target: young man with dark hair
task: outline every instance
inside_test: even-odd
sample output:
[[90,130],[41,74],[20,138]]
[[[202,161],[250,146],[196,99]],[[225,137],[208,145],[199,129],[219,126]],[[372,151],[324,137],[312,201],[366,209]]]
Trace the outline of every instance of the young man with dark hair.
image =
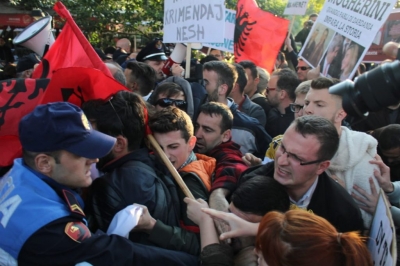
[[[235,189],[237,181],[240,175],[247,167],[241,159],[242,154],[240,151],[240,146],[231,140],[231,132],[233,121],[233,116],[229,108],[223,104],[215,102],[210,102],[201,106],[199,115],[195,124],[195,135],[197,139],[196,146],[198,152],[212,157],[216,159],[216,166],[215,175],[210,189],[211,193],[209,201],[211,208],[227,212],[229,204],[227,199]],[[221,234],[224,230],[225,231],[222,224],[215,222]]]
[[[149,149],[144,145],[145,136],[145,103],[139,95],[126,91],[120,91],[107,101],[90,101],[84,104],[84,110],[92,124],[101,132],[117,138],[116,144],[109,154],[100,159],[97,165],[98,169],[106,174],[94,180],[88,198],[86,206],[91,219],[89,219],[91,228],[106,231],[115,213],[134,203],[140,204],[147,207],[146,212],[154,218],[154,230],[147,232],[140,230],[135,230],[129,234],[129,239],[133,241],[148,245],[155,245],[169,249],[181,250],[193,254],[198,254],[199,250],[197,237],[179,229],[180,205],[175,185],[169,176],[165,175],[165,168],[156,161],[154,157],[150,155]],[[179,240],[189,244],[187,245],[179,245]],[[139,223],[141,228],[144,220],[140,219]],[[174,237],[175,241],[168,242]]]
[[212,61],[205,64],[203,68],[203,75],[208,95],[208,100],[221,103],[227,105],[230,109],[233,115],[232,140],[241,146],[241,152],[244,153],[248,152],[252,153],[258,157],[263,157],[267,148],[271,138],[262,126],[257,120],[246,115],[238,110],[238,105],[231,100],[228,96],[237,80],[238,75],[234,66],[225,62],[219,61]]
[[[347,115],[342,106],[342,97],[337,95],[330,94],[328,88],[340,82],[338,79],[333,79],[322,77],[316,79],[311,82],[311,87],[306,95],[303,112],[303,115],[310,115],[322,117],[332,122],[336,129],[340,137],[339,148],[335,155],[331,160],[331,164],[327,170],[327,174],[333,177],[344,186],[349,194],[355,194],[354,186],[361,188],[371,194],[370,182],[368,179],[374,175],[374,169],[377,169],[376,165],[370,164],[369,161],[373,160],[377,152],[377,141],[368,134],[351,130],[346,127],[342,126],[342,122]],[[365,228],[369,228],[372,219],[371,215],[363,210],[361,210],[363,217]],[[372,179],[376,187],[379,187],[378,181]]]
[[169,106],[175,106],[184,111],[192,118],[196,112],[194,102],[192,90],[191,86],[189,82],[183,78],[173,76],[175,77],[169,77],[162,82],[158,84],[148,101],[148,102],[156,107],[156,110],[160,110]]
[[296,88],[300,82],[295,72],[289,69],[281,69],[273,72],[269,81],[268,82],[267,92],[267,96],[269,104],[273,107],[269,112],[267,118],[268,122],[266,126],[266,130],[271,137],[274,137],[278,135],[283,134],[293,120],[294,116],[290,109],[290,104],[294,102],[295,98],[295,94],[294,92]]
[[290,204],[289,198],[283,186],[272,178],[264,176],[255,176],[239,185],[237,189],[233,193],[231,197],[231,202],[229,208],[231,212],[244,219],[251,222],[256,223],[260,222],[263,216],[270,211],[277,211],[284,212],[289,210]]
[[263,175],[270,176],[284,186],[288,194],[293,208],[300,208],[308,210],[326,219],[341,232],[356,231],[362,231],[364,228],[360,209],[348,193],[333,179],[328,176],[325,172],[330,165],[331,160],[335,155],[339,146],[339,135],[334,125],[328,120],[324,118],[315,116],[302,116],[293,121],[283,136],[282,140],[275,154],[275,161],[268,163],[265,165],[250,168],[242,174],[240,180],[247,180],[256,175]]
[[244,93],[251,99],[253,95],[258,92],[258,85],[260,81],[259,73],[257,67],[253,62],[248,60],[245,60],[237,63],[243,67],[247,75],[247,81],[246,85],[244,89]]
[[153,68],[147,64],[140,62],[132,61],[128,62],[124,72],[126,80],[126,87],[130,90],[137,93],[142,96],[145,101],[147,100],[154,87],[156,83],[156,74]]
[[116,139],[94,130],[80,108],[67,102],[57,102],[38,106],[19,122],[19,136],[24,152],[24,158],[15,160],[14,165],[10,172],[0,179],[0,264],[5,265],[150,265],[195,265],[198,258],[182,253],[133,243],[125,238],[114,234],[109,236],[103,233],[92,234],[87,225],[87,218],[83,210],[83,201],[76,189],[87,187],[91,184],[90,165],[98,161],[97,157],[105,156],[116,145]]
[[[215,159],[201,154],[194,153],[193,149],[196,143],[196,139],[192,122],[189,116],[183,111],[175,107],[168,107],[157,112],[149,118],[149,126],[155,138],[165,153],[165,154],[179,173],[190,191],[196,199],[200,199],[208,200],[212,177],[215,169]],[[172,245],[179,250],[184,250],[192,254],[200,254],[199,240],[197,234],[199,230],[193,222],[187,218],[186,211],[186,205],[182,203],[185,196],[182,190],[178,189],[179,198],[181,203],[180,216],[180,228],[169,226],[169,235],[162,234],[157,227],[158,221],[152,218],[151,214],[147,213],[142,222],[144,226],[142,229],[149,233],[157,239],[157,243],[164,243],[161,247]],[[180,231],[179,235],[176,231]]]
[[251,101],[248,95],[244,94],[246,85],[248,82],[247,75],[244,68],[239,64],[234,64],[235,67],[238,74],[238,78],[230,94],[232,98],[238,105],[238,109],[249,116],[254,118],[258,120],[263,127],[265,127],[266,120],[266,116],[263,109],[257,104]]

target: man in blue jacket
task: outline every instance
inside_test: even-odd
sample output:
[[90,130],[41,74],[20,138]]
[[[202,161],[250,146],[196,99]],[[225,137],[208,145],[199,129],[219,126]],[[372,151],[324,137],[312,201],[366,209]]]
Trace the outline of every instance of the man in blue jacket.
[[73,104],[61,102],[37,106],[33,112],[25,116],[19,124],[19,134],[23,150],[23,159],[15,159],[13,168],[0,181],[0,265],[129,265],[196,265],[196,258],[182,253],[135,244],[124,238],[116,235],[109,236],[102,233],[92,234],[87,227],[82,200],[76,189],[89,186],[92,181],[90,174],[90,166],[112,149],[116,140],[114,138],[93,130],[82,110]]

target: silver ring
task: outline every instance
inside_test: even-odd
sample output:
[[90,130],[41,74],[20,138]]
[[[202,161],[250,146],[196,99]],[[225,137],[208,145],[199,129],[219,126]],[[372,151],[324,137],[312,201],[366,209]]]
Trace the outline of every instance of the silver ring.
[[335,182],[338,183],[339,182],[338,179],[335,179]]

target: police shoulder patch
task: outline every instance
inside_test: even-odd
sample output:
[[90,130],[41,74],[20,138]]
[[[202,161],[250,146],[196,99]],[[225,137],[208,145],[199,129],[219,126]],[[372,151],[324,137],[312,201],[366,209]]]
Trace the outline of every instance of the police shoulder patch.
[[86,239],[91,237],[91,232],[83,222],[71,222],[67,224],[65,228],[65,232],[67,235],[69,237],[74,241],[78,243],[80,243],[84,241]]

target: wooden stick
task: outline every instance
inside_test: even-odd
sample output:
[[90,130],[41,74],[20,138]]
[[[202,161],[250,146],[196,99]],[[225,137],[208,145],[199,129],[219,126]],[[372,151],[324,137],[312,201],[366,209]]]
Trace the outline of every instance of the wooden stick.
[[182,190],[186,197],[193,199],[195,199],[191,192],[188,188],[175,168],[167,157],[164,152],[161,148],[158,143],[153,136],[154,135],[149,134],[147,136],[151,144],[161,158],[164,163],[165,164],[179,186]]
[[185,78],[190,78],[190,74],[191,58],[191,43],[187,43],[186,58],[186,65],[185,74]]
[[292,31],[295,20],[295,15],[292,15],[292,17],[290,25],[288,32],[288,33],[290,37],[291,31]]

